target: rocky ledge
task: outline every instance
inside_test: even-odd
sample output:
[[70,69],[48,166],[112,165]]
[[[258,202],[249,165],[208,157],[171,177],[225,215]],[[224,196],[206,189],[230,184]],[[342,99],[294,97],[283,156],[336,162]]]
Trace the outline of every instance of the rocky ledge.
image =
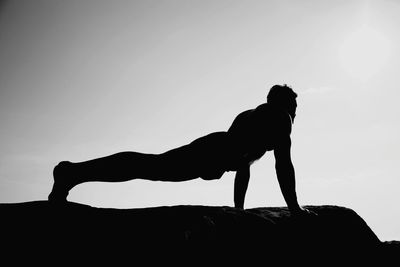
[[391,262],[400,252],[400,244],[396,241],[382,243],[363,219],[354,211],[348,208],[330,205],[306,207],[317,214],[305,217],[292,217],[285,207],[264,207],[241,210],[225,206],[168,206],[132,209],[101,208],[70,202],[58,206],[43,200],[20,203],[0,203],[2,253],[3,258],[8,257],[15,263],[28,261],[33,264],[36,260],[44,265],[43,259],[57,259],[56,265],[86,261],[93,264],[103,263],[107,260],[124,262],[145,259],[147,264],[153,261],[162,262],[184,262],[188,266],[202,262],[211,265],[217,261],[236,263],[243,260],[248,261],[270,263],[277,262],[285,266],[294,261],[298,263],[309,263],[320,266],[353,262],[365,264],[369,264],[373,261],[381,262]]

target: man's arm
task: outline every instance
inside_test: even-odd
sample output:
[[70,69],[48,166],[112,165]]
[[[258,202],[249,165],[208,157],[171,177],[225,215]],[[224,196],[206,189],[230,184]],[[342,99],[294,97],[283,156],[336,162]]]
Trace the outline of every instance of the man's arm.
[[300,213],[304,211],[298,204],[296,192],[295,187],[295,171],[291,159],[291,152],[290,154],[291,146],[291,139],[289,134],[282,137],[280,141],[277,145],[274,150],[275,160],[276,160],[275,167],[278,180],[283,196],[291,213],[296,214]]
[[249,180],[250,174],[250,167],[251,166],[248,165],[241,167],[236,173],[234,185],[234,203],[236,208],[244,209],[244,202]]

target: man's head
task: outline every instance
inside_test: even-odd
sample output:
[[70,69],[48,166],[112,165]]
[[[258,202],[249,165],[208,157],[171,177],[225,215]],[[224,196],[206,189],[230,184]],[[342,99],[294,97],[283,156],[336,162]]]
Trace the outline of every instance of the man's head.
[[291,117],[293,122],[296,115],[297,101],[296,103],[297,94],[293,91],[294,90],[285,84],[283,85],[276,85],[272,86],[267,96],[267,103],[272,104],[281,108],[287,111]]

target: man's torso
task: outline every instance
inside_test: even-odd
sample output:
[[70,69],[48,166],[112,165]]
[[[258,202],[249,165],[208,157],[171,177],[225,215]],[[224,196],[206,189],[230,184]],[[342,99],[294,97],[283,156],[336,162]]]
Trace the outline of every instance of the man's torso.
[[232,141],[232,145],[245,164],[250,164],[254,161],[260,158],[268,151],[273,150],[281,135],[290,134],[291,128],[291,123],[289,115],[283,111],[275,108],[268,104],[263,104],[254,109],[245,111],[241,113],[236,117],[228,131]]

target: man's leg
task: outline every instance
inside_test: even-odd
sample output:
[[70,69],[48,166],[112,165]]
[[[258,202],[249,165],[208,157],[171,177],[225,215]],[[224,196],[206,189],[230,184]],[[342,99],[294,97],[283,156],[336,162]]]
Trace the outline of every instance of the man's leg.
[[53,173],[54,179],[54,183],[52,191],[49,196],[49,201],[65,201],[69,191],[75,186],[81,183],[92,181],[111,182],[122,182],[138,178],[150,180],[179,181],[189,180],[197,177],[188,173],[184,173],[179,170],[178,164],[182,159],[176,156],[164,156],[165,154],[158,155],[152,154],[147,154],[135,152],[122,152],[105,157],[77,163],[67,162],[61,162],[55,167]]

